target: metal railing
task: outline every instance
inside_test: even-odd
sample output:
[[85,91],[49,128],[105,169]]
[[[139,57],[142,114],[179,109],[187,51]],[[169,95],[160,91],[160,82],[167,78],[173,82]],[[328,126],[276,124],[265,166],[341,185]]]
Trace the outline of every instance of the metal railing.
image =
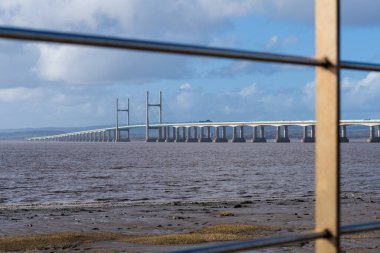
[[[328,67],[330,64],[327,59],[317,59],[309,57],[267,53],[244,50],[240,50],[224,48],[210,47],[194,45],[153,41],[120,38],[118,37],[102,36],[60,32],[29,29],[16,28],[0,26],[0,38],[5,38],[10,39],[60,43],[89,46],[135,50],[164,53],[223,58],[240,60],[257,61],[275,63],[284,63],[298,65]],[[340,69],[362,70],[369,71],[380,71],[380,64],[374,64],[350,61],[340,61]]]
[[275,63],[283,63],[317,67],[316,80],[317,91],[316,100],[317,121],[316,162],[316,228],[314,232],[255,240],[223,243],[216,245],[184,250],[178,252],[231,252],[286,244],[295,242],[317,240],[316,253],[338,253],[340,249],[340,235],[380,229],[380,222],[353,225],[340,227],[340,203],[339,198],[340,164],[338,132],[340,109],[340,69],[372,71],[380,71],[380,65],[367,63],[340,60],[340,0],[316,0],[316,58],[230,49],[141,40],[89,35],[7,27],[0,27],[0,38],[34,41],[62,43],[110,48],[114,48],[185,55],[202,56]]
[[[299,242],[304,242],[324,238],[328,238],[332,236],[327,229],[323,231],[319,232],[314,231],[306,233],[293,234],[282,236],[272,237],[260,239],[220,243],[216,245],[213,245],[182,250],[174,251],[171,253],[215,253],[236,252],[248,250],[258,249],[268,247],[279,246]],[[340,234],[343,235],[357,233],[365,231],[369,231],[376,230],[380,229],[380,222],[371,222],[373,223],[358,224],[342,226],[340,230]]]

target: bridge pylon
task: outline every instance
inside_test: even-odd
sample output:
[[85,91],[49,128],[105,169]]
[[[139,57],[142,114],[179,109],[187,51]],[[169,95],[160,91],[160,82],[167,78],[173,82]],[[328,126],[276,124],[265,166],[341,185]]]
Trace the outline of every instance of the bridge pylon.
[[147,90],[146,95],[146,135],[145,142],[165,142],[165,140],[162,136],[162,128],[160,127],[156,128],[158,129],[158,137],[151,137],[150,134],[150,129],[152,129],[149,124],[149,108],[152,107],[158,107],[158,110],[159,124],[162,124],[162,93],[160,90],[159,95],[159,101],[157,104],[153,104],[149,103],[149,93]]
[[122,139],[120,133],[121,131],[119,127],[119,112],[126,112],[127,122],[126,121],[126,126],[128,126],[130,125],[129,108],[129,97],[127,100],[127,108],[123,109],[120,109],[119,106],[119,101],[117,97],[116,99],[116,121],[115,138],[115,142],[129,142],[130,140],[130,134],[129,129],[124,129],[122,130],[126,132],[126,138],[124,139]]

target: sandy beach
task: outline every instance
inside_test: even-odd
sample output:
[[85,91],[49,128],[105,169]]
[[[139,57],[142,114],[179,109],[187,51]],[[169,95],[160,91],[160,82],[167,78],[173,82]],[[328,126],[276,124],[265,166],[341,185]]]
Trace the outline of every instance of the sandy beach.
[[[309,197],[291,199],[274,199],[260,200],[248,199],[244,201],[177,202],[161,203],[140,202],[136,203],[105,203],[74,205],[31,205],[2,207],[0,211],[1,228],[0,249],[4,251],[4,240],[13,236],[45,234],[58,232],[103,233],[113,233],[130,236],[157,236],[165,234],[179,234],[188,233],[219,224],[247,224],[264,226],[269,229],[258,230],[254,237],[263,237],[271,235],[279,235],[287,233],[307,231],[313,228],[314,210],[314,199]],[[137,243],[126,240],[108,240],[96,239],[91,242],[77,243],[63,247],[41,245],[40,248],[33,249],[26,247],[22,251],[43,252],[68,252],[72,251],[83,252],[160,252],[189,247],[189,245],[160,245],[148,243]],[[380,200],[361,195],[357,196],[351,195],[342,197],[342,224],[348,224],[372,221],[380,218]],[[345,252],[363,252],[374,253],[380,251],[380,231],[346,236],[342,242]],[[289,246],[264,250],[256,252],[310,252],[314,243],[299,243]]]

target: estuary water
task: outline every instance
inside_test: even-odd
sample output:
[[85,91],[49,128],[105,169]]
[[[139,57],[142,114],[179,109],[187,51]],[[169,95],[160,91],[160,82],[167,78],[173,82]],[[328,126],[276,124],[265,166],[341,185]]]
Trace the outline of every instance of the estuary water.
[[[314,197],[314,144],[290,143],[235,143],[146,143],[137,141],[128,143],[72,143],[0,142],[0,206],[32,204],[68,204],[131,201],[199,201],[254,198],[265,199],[275,198]],[[358,194],[376,198],[380,196],[380,144],[356,143],[342,144],[342,194]]]

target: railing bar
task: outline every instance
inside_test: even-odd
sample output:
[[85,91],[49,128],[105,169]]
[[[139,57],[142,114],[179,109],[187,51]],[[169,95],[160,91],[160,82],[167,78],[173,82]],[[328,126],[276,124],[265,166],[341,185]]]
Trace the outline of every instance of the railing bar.
[[329,234],[326,230],[321,232],[313,232],[301,234],[283,236],[260,239],[251,240],[234,242],[220,243],[215,245],[211,245],[202,247],[198,247],[176,251],[172,251],[172,253],[213,253],[236,252],[245,250],[256,249],[271,246],[275,246],[292,243],[308,241],[317,239],[322,238],[328,238]]
[[0,26],[0,38],[48,42],[62,43],[112,48],[127,49],[143,51],[158,52],[177,54],[204,56],[223,58],[279,63],[284,63],[311,66],[327,66],[329,63],[325,60],[321,60],[310,57],[295,56],[269,53],[263,53],[251,51],[239,50],[211,47],[171,43],[131,39],[125,39],[121,38],[104,36],[88,35],[73,33],[68,33],[18,28]]
[[357,233],[366,231],[379,230],[380,230],[380,222],[370,222],[372,223],[368,223],[358,224],[348,225],[342,226],[340,232],[342,235],[349,234]]
[[340,68],[343,69],[357,70],[370,71],[380,71],[380,64],[365,63],[361,62],[345,61],[341,61],[340,64]]
[[[197,252],[204,253],[213,253],[234,252],[246,250],[262,248],[271,246],[275,246],[298,242],[308,241],[317,239],[322,238],[328,238],[330,234],[326,230],[321,232],[312,232],[301,234],[283,236],[266,238],[262,239],[257,239],[244,241],[221,243],[215,245],[211,245],[207,246],[174,251],[171,253],[193,253]],[[343,235],[356,233],[375,230],[380,230],[380,222],[372,222],[368,223],[340,226],[340,234]]]

